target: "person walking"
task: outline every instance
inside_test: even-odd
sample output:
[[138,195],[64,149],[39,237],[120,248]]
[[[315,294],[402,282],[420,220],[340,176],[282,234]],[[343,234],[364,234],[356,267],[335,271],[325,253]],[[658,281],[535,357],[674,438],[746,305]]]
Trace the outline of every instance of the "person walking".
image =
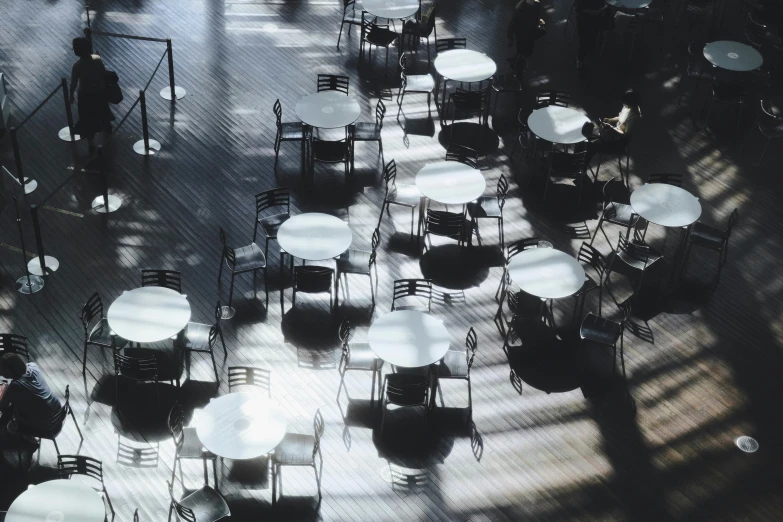
[[73,51],[79,58],[72,67],[70,90],[70,103],[73,104],[75,100],[74,94],[78,91],[78,121],[75,125],[75,133],[87,139],[90,155],[95,151],[94,138],[96,133],[110,130],[111,123],[115,118],[110,109],[106,95],[105,82],[106,69],[100,56],[92,53],[91,45],[88,39],[83,37],[79,37],[72,40]]
[[593,53],[596,49],[600,32],[604,29],[611,14],[608,7],[603,0],[575,0],[575,6],[578,42],[577,61],[576,59],[577,68],[584,68],[584,62],[587,57]]
[[545,23],[541,17],[541,6],[539,0],[521,0],[517,3],[507,29],[507,35],[509,48],[516,42],[517,55],[509,60],[513,63],[520,54],[526,58],[531,57],[535,44],[535,40],[543,34],[543,28]]

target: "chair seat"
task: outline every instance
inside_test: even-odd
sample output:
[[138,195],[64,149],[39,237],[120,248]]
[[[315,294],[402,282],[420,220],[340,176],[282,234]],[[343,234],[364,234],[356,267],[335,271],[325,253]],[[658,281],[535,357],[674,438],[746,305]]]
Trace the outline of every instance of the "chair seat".
[[585,280],[582,287],[573,295],[580,296],[586,293],[598,288],[599,284],[593,279],[589,275],[585,274]]
[[243,272],[265,268],[266,266],[266,260],[262,249],[256,244],[256,243],[252,243],[249,245],[235,249],[236,263],[234,268],[234,272]]
[[356,15],[355,12],[354,13],[345,15],[343,18],[342,23],[345,23],[357,25],[362,25],[362,19],[360,15]]
[[313,448],[314,450],[315,439],[312,435],[293,433],[286,433],[282,440],[275,449],[272,456],[273,464],[294,466],[299,465],[313,465],[314,461]]
[[417,311],[425,313],[429,313],[430,311],[429,307],[425,305],[396,305],[394,309],[396,311],[401,311],[406,310]]
[[203,446],[197,434],[195,427],[185,427],[183,430],[183,443],[176,455],[180,458],[191,459],[215,458],[215,455],[206,450]]
[[377,141],[381,139],[381,128],[376,123],[368,122],[360,122],[356,124],[353,136],[353,141]]
[[414,207],[418,205],[421,198],[421,194],[419,190],[415,185],[401,184],[395,184],[395,189],[389,193],[386,199],[389,201],[399,204]]
[[383,365],[383,361],[377,357],[370,347],[369,343],[350,343],[350,357],[347,362],[345,368],[348,370],[359,370],[372,371],[379,370]]
[[633,226],[639,221],[639,215],[634,213],[633,209],[630,205],[626,204],[612,202],[605,207],[604,214],[604,220],[610,223],[625,226]]
[[492,88],[497,92],[508,92],[521,91],[522,87],[520,82],[514,74],[509,73],[498,75],[492,80]]
[[128,341],[120,337],[115,335],[112,343],[112,334],[107,319],[103,318],[94,326],[88,337],[88,343],[108,347],[116,346],[116,348],[120,348],[126,345]]
[[376,26],[373,26],[369,32],[365,36],[365,41],[373,45],[384,47],[387,47],[398,38],[399,34],[391,30]]
[[212,325],[203,324],[201,323],[189,322],[179,338],[181,348],[192,351],[209,351],[209,333]]
[[314,160],[327,163],[335,163],[347,161],[348,153],[348,148],[346,142],[342,141],[313,141],[311,147]]
[[259,219],[258,222],[268,239],[276,239],[278,231],[281,225],[290,218],[290,214],[287,213],[283,214],[278,214],[264,217]]
[[283,122],[280,134],[283,141],[289,141],[303,140],[305,137],[304,127],[303,123],[299,122]]
[[466,355],[464,351],[449,350],[441,361],[438,367],[438,378],[467,378],[468,374]]
[[721,249],[726,239],[726,231],[704,224],[700,222],[696,222],[691,229],[689,237],[692,243],[714,249]]
[[184,506],[192,510],[196,521],[201,522],[215,522],[231,515],[230,510],[224,498],[219,492],[208,486],[205,486],[200,489],[183,498],[179,503]]
[[[645,270],[645,260],[630,255],[624,251],[619,251],[616,256],[627,265],[637,270]],[[664,256],[655,253],[651,253],[647,260],[646,265],[648,268]]]
[[473,218],[500,218],[502,214],[499,204],[498,198],[494,196],[482,196],[474,202],[468,204],[467,207],[469,215]]
[[435,81],[431,74],[425,74],[423,75],[406,75],[406,84],[404,92],[423,93],[431,93],[435,87]]
[[580,338],[607,345],[615,345],[621,334],[621,324],[598,316],[589,312],[581,324],[580,331]]
[[370,274],[369,260],[370,261],[371,252],[358,250],[349,250],[341,254],[336,263],[337,273]]

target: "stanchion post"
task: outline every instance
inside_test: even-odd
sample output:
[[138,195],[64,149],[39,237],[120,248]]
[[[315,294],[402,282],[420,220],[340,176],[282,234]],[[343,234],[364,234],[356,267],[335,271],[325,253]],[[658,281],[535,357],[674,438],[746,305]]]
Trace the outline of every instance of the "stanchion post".
[[43,289],[44,282],[42,278],[38,276],[30,274],[27,264],[26,251],[22,226],[22,221],[19,212],[17,197],[13,196],[16,215],[16,219],[19,235],[24,267],[25,275],[17,280],[18,290],[20,293],[29,295]]
[[172,101],[176,100],[175,88],[174,67],[173,55],[172,46],[172,42],[169,37],[166,41],[168,57],[169,78],[171,99]]
[[102,190],[104,209],[108,211],[109,207],[108,188],[108,182],[107,175],[103,153],[103,146],[99,145],[97,148],[97,156],[99,167],[100,174],[103,181]]
[[25,183],[22,164],[17,135],[17,128],[12,126],[9,130],[12,146],[15,165],[16,170],[19,183],[24,190]]
[[64,102],[67,120],[68,126],[69,132],[70,130],[71,139],[73,139],[74,131],[73,133],[74,127],[73,118],[69,96],[67,79],[64,76],[61,81],[63,92]]
[[33,227],[36,246],[42,275],[46,275],[47,271],[45,256],[38,214],[38,206],[33,203],[30,207],[31,220]]
[[88,23],[88,27],[84,29],[84,33],[86,38],[88,39],[90,46],[91,52],[93,52],[93,44],[91,30]]
[[140,105],[142,127],[143,135],[144,149],[146,154],[149,154],[149,139],[148,126],[146,106],[146,102],[145,91],[141,90],[139,93]]

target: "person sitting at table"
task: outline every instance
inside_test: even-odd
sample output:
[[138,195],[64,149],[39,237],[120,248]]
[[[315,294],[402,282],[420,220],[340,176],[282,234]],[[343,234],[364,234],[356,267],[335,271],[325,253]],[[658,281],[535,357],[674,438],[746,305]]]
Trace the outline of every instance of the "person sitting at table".
[[545,31],[545,23],[541,16],[541,8],[539,0],[521,0],[517,3],[507,29],[507,35],[509,48],[516,40],[517,55],[509,59],[513,64],[520,54],[526,58],[532,55],[536,39],[543,35]]
[[595,153],[605,154],[620,153],[624,151],[633,132],[638,122],[641,118],[640,104],[641,100],[637,91],[631,88],[626,91],[621,98],[623,106],[617,117],[603,118],[596,128],[595,124],[587,123],[583,129],[583,133],[588,140],[587,147],[587,159],[588,163]]
[[0,357],[0,375],[11,380],[9,384],[3,385],[0,400],[0,411],[4,422],[10,415],[11,420],[7,424],[7,432],[13,435],[20,430],[43,431],[48,430],[50,417],[59,411],[62,405],[60,401],[51,391],[44,378],[43,373],[36,363],[27,363],[23,357],[15,353],[9,353]]

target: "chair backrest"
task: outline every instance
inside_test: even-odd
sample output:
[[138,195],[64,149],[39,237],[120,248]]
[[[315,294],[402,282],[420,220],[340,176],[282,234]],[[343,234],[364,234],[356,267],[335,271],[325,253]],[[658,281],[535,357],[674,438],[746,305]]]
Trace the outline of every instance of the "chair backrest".
[[382,128],[384,118],[386,110],[385,105],[380,98],[377,103],[375,112],[376,116],[376,125],[378,125],[379,129]]
[[171,504],[176,512],[178,518],[183,522],[197,522],[196,516],[192,509],[181,504],[174,498],[173,493],[173,488],[171,483],[167,481],[167,484],[171,500]]
[[380,227],[376,227],[373,233],[371,240],[371,249],[369,259],[369,265],[370,267],[374,265],[376,261],[377,249],[380,243]]
[[585,172],[587,164],[587,151],[577,152],[552,151],[550,154],[550,173],[556,172],[556,176],[577,178]]
[[115,373],[117,377],[121,376],[138,381],[157,381],[158,377],[158,363],[156,357],[152,356],[148,357],[136,357],[123,355],[118,352],[114,352],[114,357]]
[[467,45],[467,41],[466,38],[445,38],[441,39],[436,39],[436,49],[437,53],[439,53],[450,50],[459,49],[466,49]]
[[317,92],[332,90],[344,93],[344,94],[348,95],[349,87],[349,77],[340,75],[318,74],[317,77]]
[[354,329],[347,317],[340,323],[338,330],[338,337],[344,348],[350,341],[353,336]]
[[603,277],[606,267],[606,262],[601,252],[596,249],[591,245],[585,242],[583,242],[577,255],[577,259],[584,265],[588,266],[594,269],[601,278]]
[[81,475],[90,477],[98,481],[103,485],[102,461],[83,455],[58,455],[57,460],[57,467],[60,474],[63,478],[69,478],[75,475]]
[[222,249],[221,264],[225,258],[233,271],[236,264],[236,254],[234,248],[233,248],[227,244],[227,236],[223,228],[221,226],[219,230],[220,240],[222,245]]
[[313,160],[326,163],[333,163],[344,162],[348,160],[350,156],[350,144],[348,139],[332,140],[324,140],[317,137],[313,136],[311,140],[311,155]]
[[426,405],[430,383],[427,376],[408,374],[387,374],[385,378],[386,380],[386,401],[392,404],[402,406]]
[[22,356],[29,362],[31,359],[29,352],[27,338],[24,336],[8,333],[0,334],[0,356],[7,353],[14,353]]
[[399,61],[401,80],[401,91],[404,91],[407,85],[407,74],[406,70],[407,64],[407,55],[403,52],[401,52]]
[[282,126],[282,109],[281,104],[279,99],[277,99],[273,105],[273,112],[275,113],[276,119],[276,125],[278,129],[279,130]]
[[622,252],[631,257],[644,263],[645,269],[652,254],[652,249],[648,245],[632,240],[626,239],[621,231],[619,234],[619,239],[616,251],[617,253]]
[[433,287],[431,279],[400,279],[393,282],[393,296],[392,311],[395,310],[398,299],[403,299],[407,297],[415,297],[427,299],[427,309],[431,310],[432,291]]
[[173,439],[178,452],[184,442],[184,438],[183,434],[184,430],[184,411],[179,401],[175,401],[169,413],[168,420],[168,428],[173,438]]
[[498,204],[501,210],[504,208],[505,199],[509,189],[509,185],[507,180],[503,174],[501,174],[497,184],[496,191],[496,195],[498,200]]
[[277,207],[285,207],[286,213],[290,213],[290,192],[288,186],[284,186],[257,193],[255,196],[257,217],[266,210]]
[[683,181],[683,176],[680,174],[650,174],[645,182],[649,184],[656,183],[660,183],[667,184],[679,187],[682,187]]
[[478,168],[479,154],[477,151],[469,147],[457,144],[450,144],[447,149],[445,157],[445,161],[456,161],[470,166],[473,168]]
[[536,94],[535,108],[541,108],[549,106],[557,106],[568,107],[570,102],[571,96],[569,92],[557,90],[552,90],[548,91],[543,91]]
[[296,291],[308,293],[330,292],[333,284],[334,271],[332,268],[314,265],[305,265],[294,267],[294,288]]
[[103,309],[102,302],[97,291],[86,302],[82,309],[81,318],[84,327],[85,341],[89,335],[89,328],[91,324],[96,317],[100,320],[103,319]]
[[512,258],[520,252],[526,250],[534,248],[538,248],[539,241],[540,241],[538,237],[531,237],[522,239],[510,244],[507,248],[506,261],[507,265]]
[[395,160],[391,159],[384,167],[383,176],[385,182],[387,195],[395,187],[397,170]]
[[241,386],[250,386],[262,389],[267,391],[267,395],[271,398],[271,371],[266,369],[251,367],[240,367],[236,366],[228,368],[228,382],[229,392],[232,392],[234,388]]
[[466,355],[467,371],[469,375],[469,373],[472,366],[477,348],[477,335],[473,327],[470,328],[467,334],[465,343],[466,347]]
[[463,234],[465,225],[465,219],[463,214],[445,211],[427,209],[425,224],[425,229],[426,233],[436,235],[455,238],[461,238]]
[[604,207],[614,202],[619,202],[619,194],[620,190],[626,191],[625,186],[618,178],[614,177],[603,183],[602,191],[604,203]]
[[181,294],[181,273],[178,271],[155,269],[143,269],[141,272],[141,283],[142,287],[154,286],[167,288],[175,291]]
[[457,88],[455,92],[451,94],[451,100],[455,110],[463,112],[480,112],[483,114],[489,95],[489,88],[485,87],[476,91],[469,91]]
[[316,411],[313,422],[314,435],[313,456],[314,458],[320,449],[320,440],[323,434],[325,427],[324,420],[319,407]]
[[353,15],[355,12],[356,5],[355,7],[356,1],[354,0],[343,0],[344,6],[344,18],[345,18],[350,15]]
[[425,29],[418,35],[421,37],[429,37],[432,33],[435,28],[437,11],[438,11],[438,6],[437,2],[432,2],[428,8],[422,16],[421,21],[421,26]]

